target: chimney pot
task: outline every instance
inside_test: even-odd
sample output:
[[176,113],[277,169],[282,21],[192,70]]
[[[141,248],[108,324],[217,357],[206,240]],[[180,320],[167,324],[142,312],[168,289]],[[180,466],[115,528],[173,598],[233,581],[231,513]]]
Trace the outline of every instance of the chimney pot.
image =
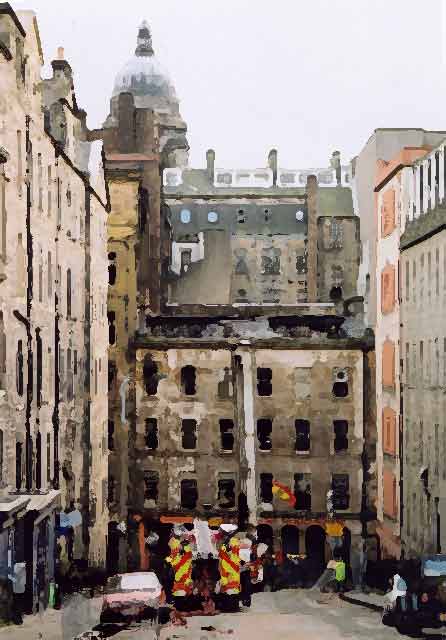
[[57,59],[60,60],[64,60],[64,48],[62,47],[58,47],[57,52]]

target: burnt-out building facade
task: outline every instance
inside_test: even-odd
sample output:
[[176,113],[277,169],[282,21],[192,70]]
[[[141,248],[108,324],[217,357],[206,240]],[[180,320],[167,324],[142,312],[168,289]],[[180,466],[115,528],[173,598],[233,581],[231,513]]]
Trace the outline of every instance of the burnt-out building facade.
[[[208,151],[204,170],[187,167],[186,126],[179,116],[178,101],[170,82],[161,72],[153,52],[150,32],[145,22],[140,28],[135,56],[118,76],[109,117],[99,135],[104,138],[111,211],[108,221],[109,278],[109,452],[110,564],[147,567],[143,540],[152,529],[160,533],[173,522],[191,523],[196,516],[214,523],[222,520],[257,526],[259,536],[277,546],[324,553],[327,494],[332,489],[335,515],[348,530],[355,548],[365,531],[370,455],[366,412],[370,354],[374,343],[363,332],[361,300],[355,295],[359,261],[359,219],[354,215],[348,171],[335,151],[326,169],[282,170],[276,150],[271,151],[263,169],[218,169],[213,149]],[[297,497],[294,508],[273,496],[273,480],[288,486]],[[128,525],[126,542],[120,532],[124,520]]]

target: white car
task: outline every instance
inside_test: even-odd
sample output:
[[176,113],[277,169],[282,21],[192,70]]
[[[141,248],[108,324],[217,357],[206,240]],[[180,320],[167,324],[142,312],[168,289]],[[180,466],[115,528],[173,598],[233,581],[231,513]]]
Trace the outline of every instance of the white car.
[[162,586],[154,572],[136,572],[117,575],[109,578],[106,586],[101,615],[101,622],[122,622],[130,619],[155,618],[160,608],[165,604],[166,598]]

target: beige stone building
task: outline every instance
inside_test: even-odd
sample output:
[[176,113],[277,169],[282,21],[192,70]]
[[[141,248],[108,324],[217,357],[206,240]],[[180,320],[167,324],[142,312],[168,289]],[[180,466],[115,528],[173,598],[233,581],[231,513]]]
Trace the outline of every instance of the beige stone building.
[[[275,149],[269,153],[267,166],[259,169],[218,169],[212,149],[207,152],[206,170],[187,167],[186,125],[179,116],[178,103],[171,81],[160,71],[147,23],[140,25],[135,55],[117,76],[109,118],[95,136],[104,139],[107,178],[112,208],[108,221],[109,293],[109,502],[111,518],[109,533],[109,568],[147,567],[143,539],[152,530],[159,532],[161,554],[172,522],[191,523],[196,516],[214,523],[224,519],[257,526],[259,537],[290,549],[306,549],[322,562],[326,551],[327,491],[334,490],[334,509],[345,528],[346,545],[358,550],[370,516],[367,501],[368,470],[372,449],[363,408],[369,409],[363,390],[371,388],[370,352],[374,345],[364,336],[360,301],[356,296],[359,259],[359,219],[354,215],[349,173],[336,152],[326,168],[297,170],[281,169]],[[296,509],[273,499],[272,481],[284,482],[296,495]],[[121,534],[127,521],[127,539]]]
[[[0,456],[4,505],[28,497],[22,523],[0,535],[7,535],[12,561],[11,572],[16,564],[26,562],[30,606],[45,606],[48,595],[47,583],[53,578],[55,535],[65,533],[60,540],[71,557],[71,541],[74,537],[73,556],[99,565],[105,563],[107,508],[104,494],[107,476],[106,424],[107,420],[106,386],[107,368],[106,314],[107,266],[105,233],[107,201],[103,172],[92,169],[84,112],[77,108],[70,65],[63,58],[63,49],[52,63],[53,75],[48,81],[41,78],[43,58],[36,17],[31,11],[15,13],[8,3],[0,3],[0,213],[1,217],[0,296],[1,357]],[[58,514],[59,507],[67,512],[80,511],[82,518],[69,535]]]
[[406,554],[410,556],[432,553],[444,553],[446,549],[446,432],[445,428],[446,340],[445,324],[446,286],[446,238],[444,228],[445,204],[445,145],[444,141],[414,163],[410,170],[409,197],[401,215],[406,217],[406,227],[401,239],[400,269],[401,277],[401,332],[400,336],[403,383],[402,403],[403,409],[403,515],[402,536]]

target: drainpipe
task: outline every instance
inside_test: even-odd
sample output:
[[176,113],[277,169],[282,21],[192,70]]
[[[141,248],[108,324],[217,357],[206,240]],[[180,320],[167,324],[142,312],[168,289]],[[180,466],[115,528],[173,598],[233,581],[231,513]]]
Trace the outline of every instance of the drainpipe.
[[56,291],[55,296],[54,337],[54,403],[52,416],[53,434],[54,439],[53,442],[54,467],[53,486],[54,489],[58,490],[60,485],[60,473],[59,450],[59,415],[60,393],[59,368],[60,333],[59,324],[59,314],[58,309],[59,299]]
[[83,480],[81,490],[82,530],[83,553],[86,560],[89,556],[89,544],[90,538],[89,534],[90,518],[90,486],[91,464],[91,439],[90,435],[91,423],[91,375],[90,371],[91,365],[91,191],[89,183],[85,183],[85,243],[84,266],[85,277],[84,312],[84,328],[85,374],[84,387],[85,395],[82,444],[83,444]]
[[25,467],[26,471],[25,486],[28,493],[32,490],[32,477],[33,473],[31,423],[31,418],[33,395],[33,358],[31,324],[31,318],[33,291],[33,240],[31,230],[31,210],[32,204],[30,158],[31,145],[30,134],[30,123],[31,119],[29,115],[25,116],[26,136],[26,236],[27,258],[27,283],[26,306],[26,318],[17,309],[13,312],[15,316],[26,328],[27,340],[27,383],[26,402],[25,425],[26,436],[25,457]]

